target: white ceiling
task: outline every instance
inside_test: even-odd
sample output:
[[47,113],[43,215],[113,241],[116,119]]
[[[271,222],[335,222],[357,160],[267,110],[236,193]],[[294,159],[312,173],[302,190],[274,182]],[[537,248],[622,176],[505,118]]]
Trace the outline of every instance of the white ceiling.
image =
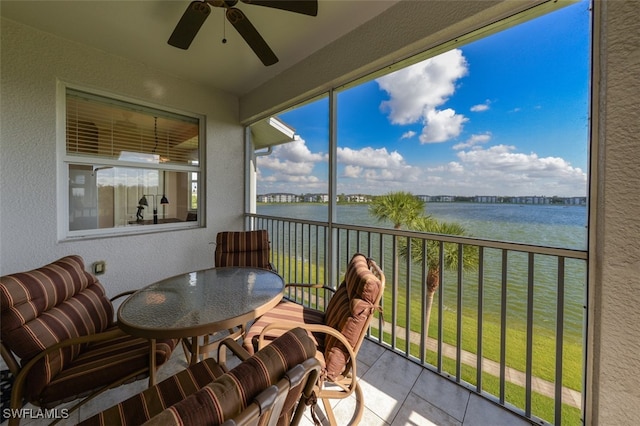
[[[168,38],[191,0],[66,1],[52,0],[33,1],[19,0],[1,0],[0,13],[4,17],[61,37],[136,61],[191,81],[239,95],[245,94],[355,28],[389,8],[399,0],[318,0],[318,16],[314,17],[239,2],[236,7],[240,8],[278,56],[279,62],[266,68],[231,25],[224,20],[224,9],[212,7],[212,12],[187,51],[167,45]],[[224,36],[228,43],[221,43]]]

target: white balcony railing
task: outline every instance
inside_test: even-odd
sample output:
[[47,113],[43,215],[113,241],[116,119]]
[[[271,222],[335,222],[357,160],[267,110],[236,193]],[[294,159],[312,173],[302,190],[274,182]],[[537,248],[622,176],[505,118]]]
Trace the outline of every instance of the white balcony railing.
[[[286,282],[320,283],[335,286],[340,282],[349,259],[357,251],[375,259],[385,272],[387,284],[382,304],[383,315],[377,315],[369,331],[370,339],[538,424],[580,424],[583,418],[584,349],[586,320],[587,251],[563,249],[451,236],[258,215],[247,215],[247,229],[268,229],[270,236],[273,263]],[[434,296],[428,334],[425,314],[428,297],[425,284],[429,267],[426,260],[417,264],[400,255],[400,246],[420,245],[427,253],[427,257],[436,256],[441,267],[440,284]],[[446,271],[442,253],[451,251],[451,244],[458,256],[464,256],[470,246],[476,248],[477,268],[467,272],[460,267]],[[301,304],[323,308],[326,300],[322,293],[289,294]]]

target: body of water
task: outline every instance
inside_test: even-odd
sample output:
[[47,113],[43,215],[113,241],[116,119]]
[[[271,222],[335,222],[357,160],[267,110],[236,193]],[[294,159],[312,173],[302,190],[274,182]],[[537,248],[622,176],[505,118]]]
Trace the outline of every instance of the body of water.
[[[440,221],[456,222],[465,228],[469,236],[491,240],[530,244],[540,246],[585,250],[587,246],[587,210],[585,206],[530,205],[462,203],[427,203],[425,213]],[[537,255],[534,267],[534,321],[538,325],[554,333],[557,305],[557,261],[555,257]],[[566,322],[565,332],[574,339],[581,339],[583,330],[586,280],[586,265],[584,261],[567,259],[565,266],[565,295],[564,318]],[[527,275],[528,265],[527,254],[519,252],[509,252],[507,307],[508,322],[513,326],[522,327],[526,322],[528,283]],[[484,265],[483,306],[487,318],[498,319],[501,311],[502,261],[501,250],[489,249],[485,251]],[[326,204],[270,204],[258,206],[257,214],[305,220],[327,221],[328,208]],[[392,223],[379,223],[368,214],[368,204],[349,204],[337,206],[337,223],[392,228]],[[473,310],[478,306],[477,295],[477,275],[472,272],[465,276],[463,309],[470,310],[469,314],[474,316]],[[455,310],[457,295],[455,271],[443,271],[443,290],[445,309]],[[416,288],[422,286],[419,268],[415,268],[412,279]]]
[[[427,203],[425,213],[440,221],[455,222],[465,227],[469,235],[485,239],[582,250],[587,249],[587,210],[585,206],[530,205],[512,204],[452,203]],[[327,221],[328,209],[326,204],[274,204],[258,205],[257,214],[308,220]],[[344,224],[392,227],[391,223],[379,223],[368,214],[368,204],[347,204],[337,206],[337,221]]]

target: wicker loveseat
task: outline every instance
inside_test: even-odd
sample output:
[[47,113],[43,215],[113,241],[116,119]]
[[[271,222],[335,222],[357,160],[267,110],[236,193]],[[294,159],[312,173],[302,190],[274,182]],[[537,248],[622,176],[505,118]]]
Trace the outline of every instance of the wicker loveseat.
[[[84,261],[80,256],[70,255],[37,269],[0,277],[1,343],[2,356],[14,377],[10,408],[19,409],[25,401],[46,409],[131,381],[148,376],[149,342],[145,339],[135,338],[122,332],[114,322],[114,309],[102,286],[95,276],[85,271]],[[168,360],[176,344],[176,340],[162,340],[156,344],[156,365],[160,366]],[[20,418],[10,418],[10,424],[17,424]]]

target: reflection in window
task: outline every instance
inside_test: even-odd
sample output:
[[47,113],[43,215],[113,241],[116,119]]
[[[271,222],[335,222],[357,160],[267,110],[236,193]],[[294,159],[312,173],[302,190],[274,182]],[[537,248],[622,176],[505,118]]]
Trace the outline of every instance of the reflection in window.
[[68,223],[71,236],[99,233],[103,229],[136,230],[142,225],[183,224],[190,226],[197,221],[199,206],[198,180],[203,166],[200,160],[200,118],[140,105],[66,88],[66,109],[65,168],[68,174],[69,189],[68,198]]

